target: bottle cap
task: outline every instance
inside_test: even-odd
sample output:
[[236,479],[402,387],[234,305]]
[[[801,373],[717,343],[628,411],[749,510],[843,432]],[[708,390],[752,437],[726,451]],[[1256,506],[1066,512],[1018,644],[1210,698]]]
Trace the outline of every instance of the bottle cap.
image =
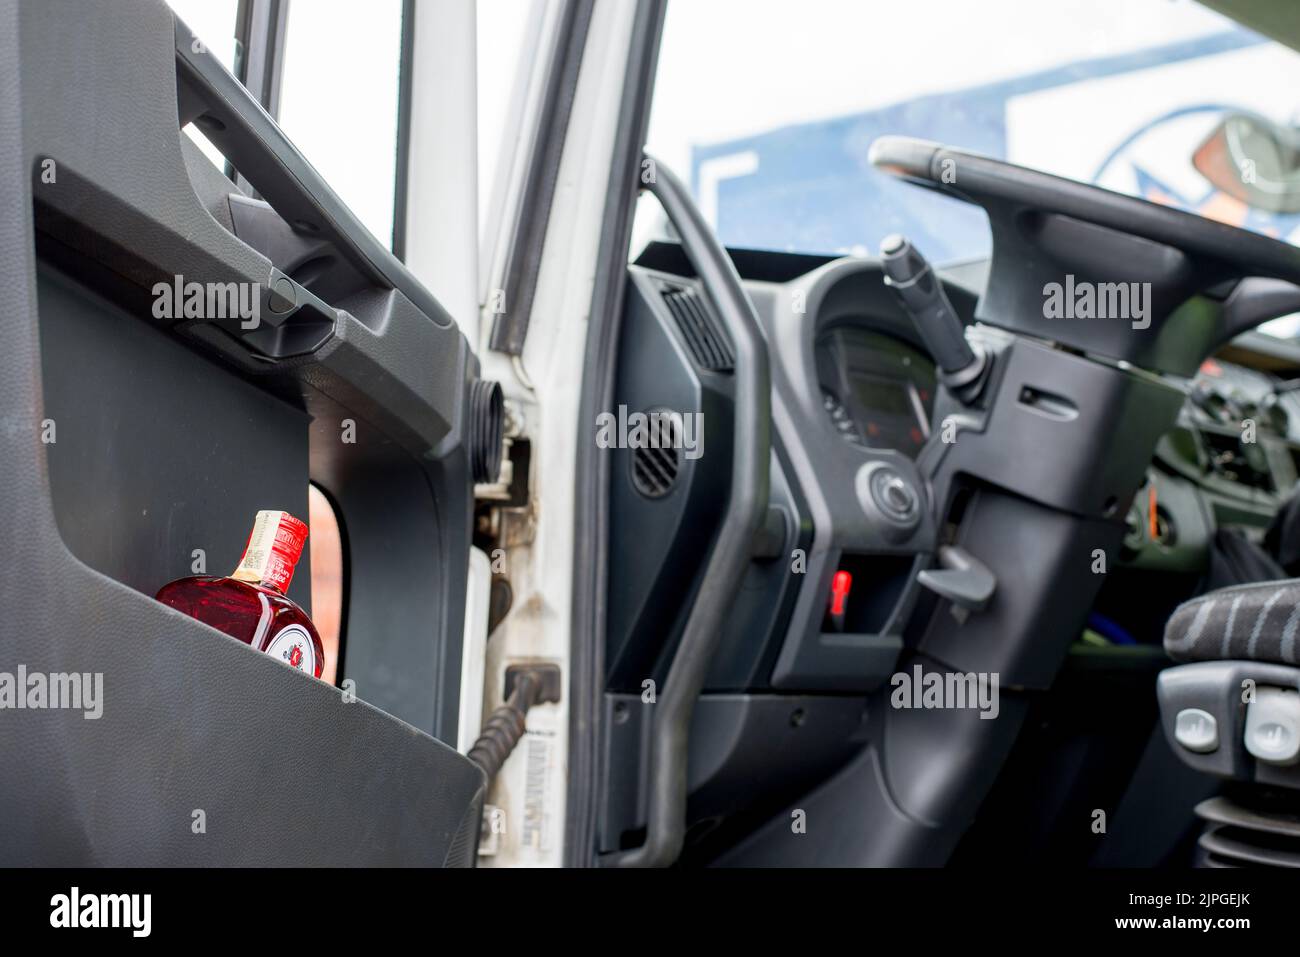
[[263,510],[258,512],[243,556],[232,577],[238,580],[266,585],[282,593],[286,593],[308,534],[307,525],[287,512]]

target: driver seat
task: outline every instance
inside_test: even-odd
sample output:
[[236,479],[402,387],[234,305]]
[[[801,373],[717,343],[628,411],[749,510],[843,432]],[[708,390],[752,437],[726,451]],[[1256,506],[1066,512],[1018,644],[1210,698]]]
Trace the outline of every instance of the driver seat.
[[1247,660],[1300,666],[1300,578],[1230,586],[1215,590],[1183,603],[1172,614],[1166,626],[1164,645],[1170,657],[1180,661]]
[[1157,685],[1162,725],[1171,747],[1189,766],[1226,780],[1224,794],[1199,803],[1195,813],[1206,823],[1197,843],[1197,865],[1214,867],[1261,866],[1300,868],[1300,578],[1222,587],[1181,604],[1169,618],[1163,639],[1167,654],[1180,664],[1160,672]]

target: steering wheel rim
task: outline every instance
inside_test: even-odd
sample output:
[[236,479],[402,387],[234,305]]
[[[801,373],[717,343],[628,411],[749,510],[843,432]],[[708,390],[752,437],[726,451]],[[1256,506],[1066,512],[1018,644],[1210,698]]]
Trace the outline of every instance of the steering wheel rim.
[[[1273,316],[1257,308],[1224,308],[1242,278],[1257,277],[1300,285],[1300,249],[1279,240],[1135,197],[932,142],[901,136],[884,136],[872,143],[868,160],[882,172],[985,208],[994,237],[993,258],[988,284],[975,315],[982,321],[1158,371],[1190,376],[1219,343]],[[1064,321],[1045,316],[1044,297],[1049,285],[1068,281],[1072,284],[1149,283],[1149,315],[1134,323]],[[1279,298],[1300,303],[1300,288]]]
[[1254,232],[1168,206],[945,145],[902,136],[879,137],[870,148],[869,161],[884,172],[982,207],[1014,205],[1066,216],[1139,237],[1204,257],[1243,266],[1240,275],[1258,275],[1300,282],[1300,248]]

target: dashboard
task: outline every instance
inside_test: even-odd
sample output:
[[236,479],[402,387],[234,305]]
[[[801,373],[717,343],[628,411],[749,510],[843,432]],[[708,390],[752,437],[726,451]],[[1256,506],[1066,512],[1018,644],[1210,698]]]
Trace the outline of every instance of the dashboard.
[[[1275,375],[1222,359],[1211,359],[1185,384],[1188,398],[1177,428],[1162,447],[1158,460],[1177,471],[1214,481],[1220,490],[1235,490],[1249,499],[1254,490],[1276,495],[1289,493],[1300,472],[1300,391],[1282,388],[1284,381]],[[880,316],[863,315],[841,320],[819,332],[815,345],[815,359],[823,406],[831,426],[847,443],[869,449],[895,449],[914,459],[931,434],[937,380],[934,363],[921,347],[880,329],[887,324]]]
[[[680,249],[647,247],[631,265],[610,408],[696,412],[710,425],[710,453],[693,458],[637,447],[611,455],[605,665],[610,725],[616,727],[646,679],[671,679],[674,646],[688,633],[686,595],[720,580],[703,562],[742,505],[753,527],[729,541],[740,558],[712,628],[701,699],[869,698],[869,710],[850,716],[848,737],[875,745],[848,793],[879,783],[872,809],[915,808],[923,819],[937,803],[959,800],[971,753],[1003,761],[1037,702],[1027,693],[1054,690],[1066,656],[1105,645],[1105,655],[1076,657],[1104,679],[1130,668],[1149,706],[1149,676],[1171,608],[1203,586],[1205,562],[1229,525],[1263,529],[1297,481],[1296,409],[1277,378],[1221,356],[1194,376],[1199,359],[1277,306],[1272,286],[1219,284],[1162,335],[1126,315],[1053,317],[1044,306],[1042,283],[932,270],[902,240],[889,240],[880,257],[825,258],[727,249],[736,273],[716,269],[721,252],[693,248],[704,284]],[[878,703],[904,667],[916,674],[995,674],[1011,694],[1013,721],[984,724],[951,708],[921,717]],[[993,214],[1002,270],[1049,272],[1097,235],[1067,215],[1038,217],[1023,234]],[[1148,243],[1099,251],[1092,273],[1161,274],[1159,320],[1201,273],[1172,255],[1147,263]],[[965,770],[942,782],[914,757],[940,742]],[[644,740],[643,729],[623,719],[628,740]],[[1147,645],[1140,655],[1110,654],[1122,645]],[[663,479],[652,487],[636,479],[653,471]],[[743,498],[731,490],[738,476],[748,483]],[[773,735],[759,730],[754,741],[766,748]],[[605,835],[617,847],[626,830]],[[745,349],[749,365],[732,362]]]
[[[1043,307],[1041,283],[988,282],[988,266],[961,275],[918,267],[904,242],[888,241],[880,259],[727,251],[736,273],[716,269],[719,250],[692,250],[708,281],[701,283],[681,249],[648,246],[630,266],[610,408],[698,413],[710,430],[710,451],[704,457],[632,446],[609,457],[605,686],[612,727],[649,677],[669,681],[674,647],[689,631],[687,595],[720,580],[704,560],[743,505],[753,527],[729,542],[747,563],[727,583],[726,604],[711,622],[702,698],[803,700],[881,693],[906,666],[921,673],[996,674],[1017,708],[1013,722],[988,723],[957,714],[959,708],[917,718],[884,705],[849,716],[854,743],[872,741],[862,780],[880,783],[878,808],[914,806],[922,817],[957,781],[935,783],[932,763],[917,765],[914,755],[941,740],[955,755],[985,754],[1002,761],[1036,702],[1024,693],[1050,691],[1075,645],[1150,646],[1143,654],[1098,656],[1104,675],[1135,665],[1148,701],[1147,671],[1172,607],[1199,588],[1206,558],[1227,525],[1250,525],[1258,533],[1297,483],[1295,396],[1279,394],[1279,379],[1222,356],[1189,379],[1210,349],[1275,305],[1269,286],[1217,286],[1168,336],[1134,336],[1120,323],[1060,324]],[[1044,217],[1033,224],[1043,248],[998,260],[1013,272],[1030,255],[1089,239],[1068,216]],[[1196,271],[1169,256],[1161,297],[1178,295]],[[1157,271],[1111,250],[1093,265]],[[628,741],[644,739],[644,726],[622,719]],[[767,498],[731,491],[738,475]],[[1045,254],[1028,264],[1042,271],[1057,261]],[[611,830],[605,844],[618,847],[626,830]]]
[[[1217,531],[1234,528],[1256,542],[1300,480],[1300,390],[1288,390],[1278,372],[1289,344],[1247,335],[1204,364],[1192,379],[1172,380],[1187,396],[1175,426],[1160,440],[1141,487],[1128,508],[1121,564],[1126,567],[1198,576],[1205,570]],[[840,265],[832,267],[832,282],[822,292],[820,312],[799,323],[810,338],[823,422],[847,447],[868,453],[889,450],[913,462],[925,447],[936,422],[937,377],[934,362],[910,332],[887,296],[878,296],[880,280],[870,269]],[[955,283],[948,288],[956,303],[962,304],[963,286]],[[869,307],[847,308],[848,293]],[[777,360],[789,366],[789,353]]]
[[[985,642],[998,649],[1008,628],[1027,635],[1046,626],[1023,617],[1038,605],[1003,602],[950,633],[924,610],[933,597],[920,577],[957,546],[1025,593],[1054,595],[1040,613],[1063,616],[1088,595],[1051,586],[1070,548],[1115,547],[1121,575],[1108,576],[1107,614],[1134,634],[1157,635],[1156,619],[1200,580],[1220,529],[1238,528],[1257,541],[1300,477],[1300,392],[1279,391],[1283,374],[1300,366],[1282,344],[1234,342],[1191,378],[1152,375],[1083,359],[1075,352],[974,321],[983,275],[977,270],[941,272],[947,295],[973,343],[998,356],[986,406],[962,407],[938,382],[937,367],[874,260],[731,251],[767,339],[772,381],[771,505],[706,689],[857,692],[871,690],[891,674],[905,637],[957,658]],[[625,455],[612,466],[611,621],[606,653],[612,687],[632,692],[661,660],[662,639],[679,631],[673,596],[689,587],[726,491],[729,443],[712,439],[701,459]],[[733,385],[725,342],[689,263],[674,245],[660,244],[633,262],[615,404],[630,409],[699,409],[712,429],[728,430]],[[832,579],[842,571],[854,583],[841,618],[826,611]],[[962,434],[954,443],[939,442],[934,430],[951,414]],[[1025,568],[1022,553],[1058,549],[1062,557]],[[1040,522],[1050,511],[1053,530],[1026,538],[1026,516]],[[1043,678],[1037,659],[1022,666],[1018,679],[1031,684]],[[806,563],[795,576],[775,557],[794,552]],[[1149,572],[1169,573],[1167,595],[1156,597]],[[638,481],[648,470],[666,482],[661,489]],[[1150,610],[1151,628],[1133,619],[1133,608]],[[1092,438],[1074,443],[1074,422]],[[907,633],[915,621],[932,631]]]
[[[1160,441],[1146,477],[1126,516],[1127,531],[1121,557],[1124,566],[1189,573],[1203,572],[1214,535],[1220,528],[1235,528],[1256,541],[1300,480],[1300,390],[1288,390],[1279,375],[1244,363],[1270,364],[1270,355],[1233,346],[1223,351],[1237,362],[1218,357],[1206,361],[1194,377],[1178,383],[1188,396],[1174,428]],[[920,343],[904,339],[896,318],[876,310],[814,323],[814,362],[827,424],[843,441],[860,450],[894,450],[914,461],[929,439],[933,427],[937,382],[935,365]]]
[[[1126,557],[1146,549],[1168,553],[1178,542],[1204,551],[1215,528],[1233,526],[1255,531],[1265,526],[1300,478],[1300,390],[1287,391],[1278,375],[1218,358],[1206,361],[1195,377],[1182,383],[1188,397],[1175,428],[1159,444],[1148,478],[1129,512]],[[823,407],[830,427],[846,442],[858,449],[893,449],[914,460],[931,435],[937,382],[935,365],[919,344],[904,341],[886,318],[876,313],[838,318],[816,334],[814,354]],[[1192,485],[1194,494],[1180,496],[1170,486],[1180,481]],[[1154,519],[1147,513],[1156,500]]]

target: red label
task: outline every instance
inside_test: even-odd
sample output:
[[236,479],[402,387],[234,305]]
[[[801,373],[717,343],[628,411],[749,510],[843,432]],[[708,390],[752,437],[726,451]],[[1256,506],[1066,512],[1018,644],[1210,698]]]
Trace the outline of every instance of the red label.
[[286,593],[308,534],[308,526],[285,511],[258,511],[243,557],[233,577],[243,580],[256,581]]

